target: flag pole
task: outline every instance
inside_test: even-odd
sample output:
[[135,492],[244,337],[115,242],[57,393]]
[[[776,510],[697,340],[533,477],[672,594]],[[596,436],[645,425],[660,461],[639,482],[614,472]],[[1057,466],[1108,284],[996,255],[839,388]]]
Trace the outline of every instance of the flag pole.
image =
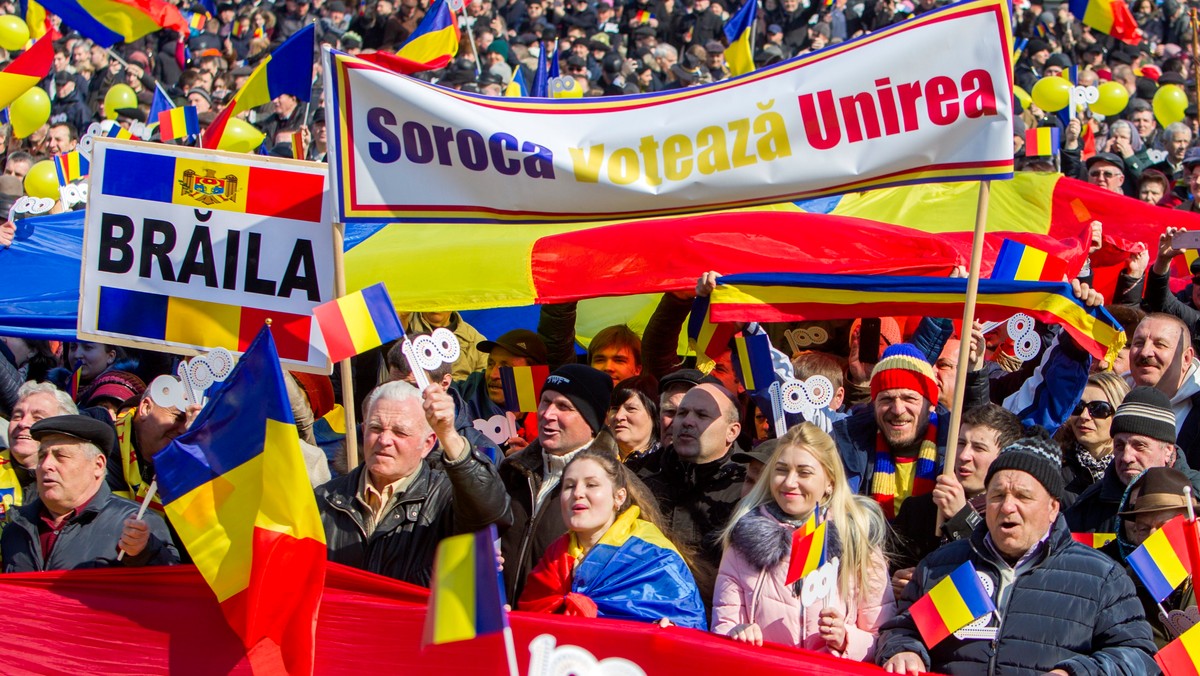
[[[157,480],[155,476],[148,488],[143,501],[135,518],[137,520],[143,520],[146,512],[157,491]],[[116,559],[118,562],[122,561],[126,553],[124,549],[120,549]]]
[[[942,476],[954,477],[955,471],[957,442],[965,396],[966,378],[969,367],[971,336],[974,319],[990,193],[990,181],[980,181],[975,225],[973,235],[971,257],[963,316],[954,394],[949,423],[943,471]],[[934,533],[940,532],[943,521],[942,515],[939,509]]]
[[[347,472],[358,466],[357,427],[354,396],[353,377],[350,357],[339,362],[342,395],[346,430],[345,445]],[[334,223],[334,256],[335,278],[335,296],[339,298],[346,295],[344,248],[344,223]]]
[[[1193,50],[1192,54],[1193,66],[1193,72],[1197,64],[1200,64],[1200,25],[1198,25],[1197,9],[1193,7],[1189,9],[1190,18],[1190,22],[1192,29],[1192,44]],[[1200,80],[1195,85],[1197,94],[1200,95]]]
[[505,626],[503,630],[503,634],[506,653],[509,676],[519,676],[514,640],[512,630],[510,626]]

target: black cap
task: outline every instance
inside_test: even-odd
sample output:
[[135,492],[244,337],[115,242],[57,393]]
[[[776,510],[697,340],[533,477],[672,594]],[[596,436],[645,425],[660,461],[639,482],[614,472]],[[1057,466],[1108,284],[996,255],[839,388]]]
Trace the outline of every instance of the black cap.
[[1176,72],[1166,72],[1159,77],[1157,82],[1159,86],[1170,84],[1181,86],[1186,86],[1186,79],[1180,74]]
[[31,436],[36,440],[41,441],[45,437],[53,435],[61,435],[75,438],[81,441],[93,443],[107,456],[111,453],[117,442],[115,431],[112,425],[91,417],[83,415],[63,415],[43,419],[35,423],[30,429]]
[[548,361],[548,353],[543,340],[540,335],[527,329],[513,329],[503,334],[494,341],[485,340],[477,344],[477,348],[480,352],[489,353],[496,347],[501,347],[516,356],[531,360],[536,365],[545,365]]
[[588,424],[594,434],[602,428],[614,386],[611,377],[604,372],[583,364],[567,364],[554,371],[546,380],[543,386],[543,391],[557,391],[571,401]]
[[686,385],[686,390],[699,384],[705,380],[706,376],[700,371],[696,369],[685,368],[677,370],[667,374],[659,380],[659,388],[660,392],[664,392],[673,386],[682,385]]
[[1028,473],[1041,483],[1050,495],[1057,500],[1062,500],[1064,495],[1064,480],[1062,476],[1062,462],[1061,451],[1058,445],[1047,438],[1035,436],[1021,438],[1002,449],[990,466],[986,476],[985,485],[989,484],[993,476],[1002,470],[1015,470]]
[[1086,160],[1086,166],[1089,170],[1096,162],[1106,162],[1114,165],[1122,171],[1126,169],[1124,160],[1119,156],[1115,154],[1106,152],[1099,152]]
[[1051,46],[1045,41],[1037,38],[1028,40],[1024,53],[1032,55],[1042,51],[1049,51]]
[[54,77],[54,82],[58,87],[74,81],[74,77],[68,72],[64,70],[56,73]]
[[146,114],[137,108],[122,108],[116,110],[118,118],[126,118],[140,122],[146,122],[147,118]]

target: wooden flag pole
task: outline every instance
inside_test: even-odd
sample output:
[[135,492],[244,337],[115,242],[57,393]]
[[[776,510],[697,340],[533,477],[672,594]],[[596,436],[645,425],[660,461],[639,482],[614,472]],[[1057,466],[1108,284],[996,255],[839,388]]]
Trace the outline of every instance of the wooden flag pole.
[[[971,334],[974,319],[990,193],[990,181],[982,181],[980,185],[975,226],[973,234],[971,259],[964,307],[953,403],[950,414],[943,471],[942,476],[954,477],[955,473],[957,443],[965,394],[967,373],[969,369]],[[939,509],[935,533],[939,533],[943,522],[942,515]]]
[[[1193,7],[1189,9],[1190,18],[1190,22],[1192,29],[1192,50],[1193,72],[1195,74],[1197,66],[1200,66],[1200,25],[1198,22],[1197,9]],[[1197,96],[1200,96],[1200,80],[1195,84]]]
[[[355,410],[353,374],[351,364],[351,360],[348,358],[339,362],[342,395],[346,426],[345,444],[347,471],[354,469],[358,464],[357,425]],[[340,298],[346,295],[344,248],[344,223],[334,223],[334,256],[335,278],[335,297]]]

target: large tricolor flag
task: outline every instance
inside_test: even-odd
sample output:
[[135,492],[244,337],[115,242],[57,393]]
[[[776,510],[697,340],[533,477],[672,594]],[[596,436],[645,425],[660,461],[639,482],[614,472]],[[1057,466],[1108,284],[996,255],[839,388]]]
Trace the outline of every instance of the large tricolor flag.
[[0,73],[0,108],[6,108],[28,90],[34,86],[49,73],[53,63],[54,52],[52,37],[47,35],[39,39],[27,50],[6,66]]
[[725,23],[723,31],[728,45],[725,54],[731,77],[751,72],[754,68],[752,39],[757,17],[757,0],[746,0],[738,11]]
[[264,325],[227,380],[219,385],[191,428],[154,457],[159,489],[168,518],[219,602],[226,620],[242,641],[255,673],[311,674],[313,668],[316,622],[325,575],[326,551],[324,531],[309,480],[275,345],[268,328]]
[[286,40],[256,67],[234,98],[209,126],[202,138],[201,147],[213,149],[217,148],[229,119],[234,116],[270,102],[281,95],[287,94],[307,103],[311,98],[313,79],[315,36],[314,24],[309,24]]
[[994,603],[985,590],[972,563],[967,561],[932,587],[927,594],[912,604],[909,612],[927,647],[932,648],[951,634],[977,619],[995,610]]
[[37,40],[54,30],[44,7],[35,0],[19,0],[17,4],[17,15],[24,20],[28,27],[31,38]]
[[[709,316],[715,322],[781,322],[885,316],[924,316],[953,318],[961,315],[967,283],[965,278],[914,277],[880,275],[816,275],[800,273],[726,275],[720,278],[710,300]],[[975,316],[984,321],[1004,321],[1017,312],[1023,312],[1045,323],[1061,325],[1080,346],[1097,358],[1112,360],[1126,339],[1122,326],[1102,307],[1088,307],[1075,297],[1069,284],[1062,282],[1028,282],[980,279]]]
[[1107,34],[1123,42],[1136,46],[1142,41],[1142,33],[1126,2],[1122,0],[1070,0],[1069,5],[1070,12],[1084,24],[1094,29]]
[[320,305],[313,310],[325,339],[330,359],[334,361],[340,361],[400,338],[405,335],[384,283],[379,283]]
[[435,0],[415,30],[394,54],[379,52],[358,55],[360,58],[398,73],[410,74],[443,68],[454,58],[459,48],[459,30],[456,16],[446,0]]
[[498,537],[496,526],[491,525],[481,531],[445,538],[438,545],[436,550],[422,644],[433,645],[473,639],[479,636],[506,631],[509,626],[505,604],[504,587],[499,567],[495,542]]
[[131,43],[145,36],[163,29],[170,29],[186,37],[190,32],[189,24],[176,6],[162,0],[39,0],[45,9],[61,18],[65,24],[103,48],[108,48],[120,42]]

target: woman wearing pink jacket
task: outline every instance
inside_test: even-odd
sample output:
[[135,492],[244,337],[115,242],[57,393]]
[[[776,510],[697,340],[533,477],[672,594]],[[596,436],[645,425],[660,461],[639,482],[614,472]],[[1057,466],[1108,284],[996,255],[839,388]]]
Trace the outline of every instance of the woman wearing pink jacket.
[[[764,640],[833,654],[860,661],[872,660],[878,628],[896,612],[883,549],[887,525],[875,501],[852,493],[832,438],[809,422],[794,427],[779,440],[755,487],[740,503],[722,537],[725,548],[715,587],[712,632],[760,646]],[[791,556],[793,531],[817,515],[824,519],[826,534],[826,564],[792,585],[785,584]]]

